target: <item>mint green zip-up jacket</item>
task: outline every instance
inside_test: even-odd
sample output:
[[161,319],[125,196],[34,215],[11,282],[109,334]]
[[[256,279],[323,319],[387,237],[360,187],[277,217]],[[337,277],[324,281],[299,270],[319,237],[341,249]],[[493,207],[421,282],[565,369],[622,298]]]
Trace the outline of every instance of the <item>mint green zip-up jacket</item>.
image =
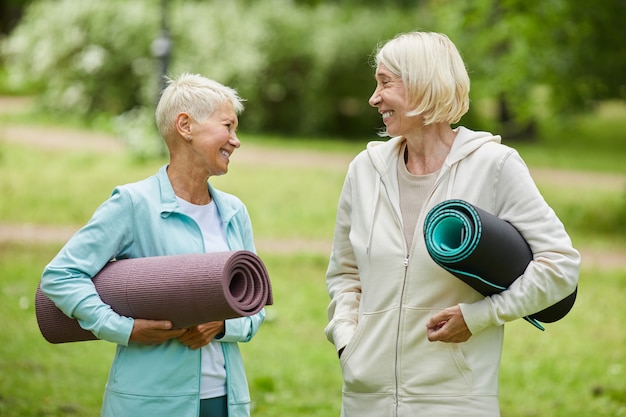
[[[460,127],[452,147],[419,215],[410,252],[404,238],[397,175],[397,165],[404,140],[398,137],[384,142],[372,142],[350,164],[339,201],[333,247],[326,278],[331,301],[328,309],[329,319],[325,334],[338,350],[345,347],[340,360],[344,379],[342,417],[408,417],[423,416],[494,417],[499,415],[498,395],[498,375],[503,339],[503,324],[539,311],[570,295],[577,286],[580,258],[562,224],[537,189],[526,166],[516,151],[499,143],[501,137]],[[513,224],[530,244],[534,257],[523,275],[507,291],[488,297],[484,297],[435,263],[428,254],[423,235],[424,220],[429,210],[438,203],[448,199],[463,199]],[[435,313],[459,304],[472,335],[466,343],[428,342],[425,325]]]
[[[199,415],[199,396],[201,361],[201,350],[193,350],[174,339],[158,345],[145,345],[129,342],[134,319],[119,315],[101,301],[91,279],[112,259],[117,259],[199,253],[204,253],[204,244],[200,229],[196,222],[181,212],[164,165],[156,175],[142,181],[115,188],[111,197],[98,208],[89,222],[74,235],[44,270],[41,281],[41,289],[65,314],[78,320],[82,327],[93,332],[100,339],[118,344],[105,390],[102,413],[106,417],[194,417]],[[244,368],[237,342],[247,342],[256,334],[266,314],[263,309],[259,314],[248,317],[226,320],[224,336],[219,339],[224,353],[227,378],[228,412],[230,417],[249,417],[250,397]],[[230,250],[255,250],[250,219],[244,204],[236,197],[214,189],[208,184],[209,191],[218,209]]]

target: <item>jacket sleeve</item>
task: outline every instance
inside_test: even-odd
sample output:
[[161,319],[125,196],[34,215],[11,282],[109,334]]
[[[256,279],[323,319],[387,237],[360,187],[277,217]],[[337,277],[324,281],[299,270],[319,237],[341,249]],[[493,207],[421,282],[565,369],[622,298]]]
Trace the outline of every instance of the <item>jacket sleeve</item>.
[[580,255],[573,247],[570,239],[562,223],[543,197],[534,182],[527,167],[517,152],[512,149],[501,163],[495,189],[495,214],[515,226],[528,243],[533,253],[533,258],[522,275],[506,290],[475,303],[461,305],[463,314],[470,331],[474,334],[491,325],[497,325],[541,311],[570,295],[577,287],[580,263]]
[[338,205],[332,250],[326,277],[328,292],[331,299],[328,309],[329,323],[325,329],[325,333],[329,341],[334,344],[338,351],[349,343],[356,330],[361,297],[361,284],[355,256],[350,240],[352,194],[352,190],[349,173],[343,186]]
[[265,309],[262,309],[260,312],[248,317],[245,317],[225,320],[225,331],[223,336],[215,339],[221,342],[249,342],[258,331],[265,318]]
[[115,190],[110,198],[97,209],[90,221],[73,236],[44,270],[41,279],[41,289],[66,315],[77,320],[81,327],[92,332],[97,338],[124,345],[127,345],[133,326],[133,320],[119,315],[100,299],[94,285],[92,279],[108,262],[130,244],[132,237],[132,216],[127,215],[131,204],[129,195]]

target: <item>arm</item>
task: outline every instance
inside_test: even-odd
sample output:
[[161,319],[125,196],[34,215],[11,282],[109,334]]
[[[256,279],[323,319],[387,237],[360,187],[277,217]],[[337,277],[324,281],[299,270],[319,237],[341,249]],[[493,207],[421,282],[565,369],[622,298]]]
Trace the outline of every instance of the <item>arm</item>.
[[577,286],[580,262],[580,255],[573,247],[570,239],[562,223],[541,195],[521,157],[512,150],[502,162],[495,189],[496,197],[495,215],[514,225],[526,239],[533,253],[533,259],[522,276],[513,283],[507,290],[472,304],[460,304],[461,310],[469,328],[473,334],[491,325],[497,325],[541,311],[571,294]]
[[119,315],[101,300],[93,284],[92,279],[110,259],[118,255],[132,241],[132,225],[128,223],[130,206],[129,197],[115,191],[112,196],[97,209],[90,221],[71,238],[57,255],[46,267],[41,278],[41,289],[67,316],[77,319],[82,328],[93,332],[98,338],[125,345],[129,340],[133,326],[133,320]]
[[339,356],[354,334],[358,321],[358,315],[361,297],[361,284],[356,260],[350,241],[352,189],[348,175],[345,180],[339,201],[332,251],[326,276],[326,281],[329,295],[331,299],[328,309],[329,323],[325,329],[325,333],[329,341],[334,344]]

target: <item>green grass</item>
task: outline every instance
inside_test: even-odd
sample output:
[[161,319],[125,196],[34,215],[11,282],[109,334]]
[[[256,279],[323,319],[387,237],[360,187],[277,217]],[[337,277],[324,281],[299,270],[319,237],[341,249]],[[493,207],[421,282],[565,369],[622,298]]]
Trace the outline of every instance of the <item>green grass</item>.
[[[584,417],[619,416],[626,412],[625,347],[623,294],[626,290],[626,271],[603,272],[584,270],[581,276],[579,296],[576,306],[567,318],[558,323],[547,325],[546,332],[540,332],[522,320],[508,324],[502,361],[500,391],[502,415],[506,417],[550,416],[555,417]],[[340,402],[341,376],[334,350],[322,334],[326,319],[327,296],[323,277],[326,266],[326,257],[302,254],[287,256],[261,253],[273,281],[275,305],[267,308],[268,319],[253,342],[241,345],[253,399],[254,416],[264,417],[337,415]],[[105,342],[89,342],[54,345],[47,344],[39,334],[34,315],[33,296],[40,272],[59,246],[0,245],[0,313],[4,320],[0,336],[0,416],[92,416],[98,414],[108,367],[113,356],[113,345]]]
[[26,416],[98,416],[107,373],[114,349],[114,345],[100,342],[50,345],[39,334],[34,311],[34,294],[42,269],[60,247],[56,246],[28,246],[16,244],[0,244],[0,315],[4,321],[0,334],[0,415],[9,417]]
[[252,343],[241,345],[254,402],[254,415],[268,417],[296,416],[319,417],[337,415],[341,399],[341,386],[342,382],[339,365],[334,348],[325,338],[323,330],[327,322],[326,308],[328,301],[324,279],[327,257],[309,255],[281,256],[259,253],[266,263],[272,280],[276,305],[267,307],[268,319]]
[[502,417],[550,416],[554,417],[579,416],[615,416],[626,415],[626,356],[624,350],[626,343],[623,321],[625,311],[622,299],[626,287],[626,271],[601,272],[584,269],[580,277],[578,297],[574,308],[563,321],[546,325],[546,331],[541,333],[523,321],[507,324],[500,382]]
[[[547,332],[540,332],[523,321],[508,324],[501,370],[500,394],[503,417],[562,416],[592,417],[626,415],[626,368],[623,295],[626,291],[626,271],[612,271],[584,268],[581,275],[579,298],[571,314],[561,322],[547,326]],[[267,308],[268,319],[252,343],[242,345],[256,417],[301,417],[338,415],[342,377],[333,347],[325,338],[327,296],[324,279],[327,257],[322,255],[265,253],[260,251],[270,273],[275,294],[275,305]],[[34,315],[33,295],[43,267],[61,247],[62,241],[55,245],[0,243],[0,317],[4,318],[0,333],[0,415],[8,417],[27,416],[97,416],[114,346],[105,342],[88,342],[58,345],[47,344],[39,334]],[[41,150],[0,141],[0,223],[28,223],[78,226],[86,221],[115,185],[138,180],[154,173],[164,160],[139,163],[127,155]],[[239,196],[249,207],[257,238],[331,239],[336,205],[346,167],[326,166],[291,168],[233,163],[230,174],[214,180],[214,184]],[[600,190],[540,184],[542,190],[570,231],[576,244],[593,244],[606,247],[626,246],[623,229],[624,194]],[[303,139],[284,145],[292,149],[309,149],[354,155],[363,144],[320,142],[308,143]],[[562,167],[572,169],[586,164],[584,153],[561,147]],[[554,143],[543,147],[526,145],[522,152],[531,166],[542,166],[541,158]],[[617,162],[620,153],[606,143],[588,151]],[[279,149],[283,147],[276,137],[247,137],[253,144]],[[623,172],[622,165],[614,167],[612,162],[601,169]]]
[[155,168],[132,164],[132,159],[123,155],[101,155],[86,152],[70,153],[63,151],[41,151],[29,147],[0,142],[0,174],[5,180],[0,183],[0,194],[12,197],[0,199],[0,218],[5,222],[31,222],[45,224],[81,224],[87,221],[97,206],[108,197],[115,185],[137,180],[154,172]]

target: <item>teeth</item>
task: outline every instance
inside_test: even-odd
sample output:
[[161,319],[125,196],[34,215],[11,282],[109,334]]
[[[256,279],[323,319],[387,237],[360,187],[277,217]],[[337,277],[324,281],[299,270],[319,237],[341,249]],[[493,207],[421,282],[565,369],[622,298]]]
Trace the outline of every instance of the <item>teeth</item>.
[[391,111],[390,111],[383,113],[382,116],[383,119],[387,118],[391,116],[393,112]]
[[219,151],[225,156],[228,158],[230,155],[227,151],[223,150]]

